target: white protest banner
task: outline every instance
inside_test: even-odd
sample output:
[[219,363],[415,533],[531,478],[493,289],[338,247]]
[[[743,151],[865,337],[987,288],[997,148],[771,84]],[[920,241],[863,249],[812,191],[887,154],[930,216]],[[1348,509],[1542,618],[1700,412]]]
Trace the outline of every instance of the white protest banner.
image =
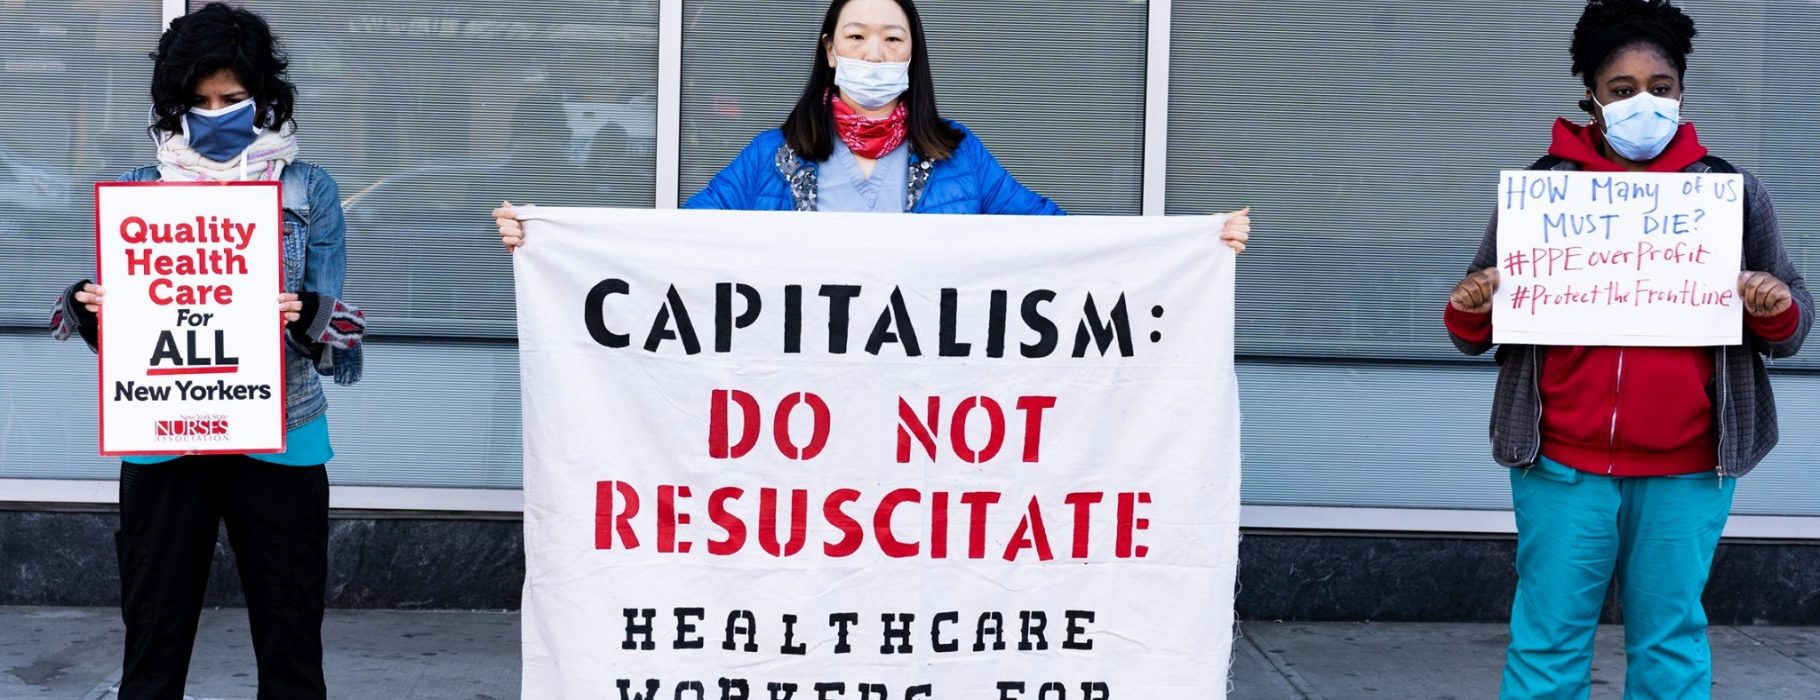
[[1069,699],[1224,698],[1232,635],[1239,499],[1238,407],[1233,366],[1233,256],[1217,239],[1221,219],[875,215],[524,208],[527,245],[515,253],[525,441],[524,696],[528,698]]
[[103,455],[158,455],[282,452],[285,448],[282,320],[277,310],[282,278],[282,215],[279,182],[236,182],[228,183],[96,183],[98,283],[108,291],[100,316],[100,442]]
[[1742,304],[1737,292],[1743,237],[1743,183],[1740,175],[1705,173],[1604,173],[1565,171],[1505,171],[1500,176],[1498,220],[1498,266],[1501,278],[1493,310],[1494,341],[1501,344],[1637,346],[1706,346],[1739,344],[1742,332]]

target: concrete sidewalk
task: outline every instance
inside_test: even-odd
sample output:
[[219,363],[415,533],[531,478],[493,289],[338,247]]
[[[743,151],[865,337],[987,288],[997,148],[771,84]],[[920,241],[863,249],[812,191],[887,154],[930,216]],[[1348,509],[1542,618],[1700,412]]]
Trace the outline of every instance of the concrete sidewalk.
[[[1338,700],[1369,699],[1474,699],[1497,698],[1507,637],[1506,626],[1489,624],[1279,623],[1244,622],[1234,648],[1232,699],[1284,698]],[[1766,627],[1714,627],[1709,630],[1715,662],[1713,697],[1721,700],[1820,699],[1820,628]],[[1622,699],[1624,668],[1622,628],[1609,626],[1599,631],[1594,664],[1592,699]]]
[[[330,611],[324,623],[325,669],[331,698],[454,700],[500,700],[519,697],[519,616],[515,613],[464,612]],[[106,608],[60,608],[0,607],[0,700],[44,699],[101,700],[114,697],[111,690],[119,680],[123,630],[118,610]],[[189,674],[187,694],[196,699],[250,699],[256,696],[256,671],[244,609],[216,609],[203,612]]]
[[[1460,624],[1246,623],[1235,647],[1232,699],[1472,699],[1496,697],[1505,639],[1502,625]],[[329,611],[324,631],[331,698],[498,700],[519,697],[518,616],[513,613],[460,612]],[[118,678],[121,629],[116,610],[91,608],[0,608],[0,700],[54,698],[106,700]],[[1716,661],[1716,699],[1820,699],[1820,628],[1732,627],[1711,629]],[[199,699],[254,698],[255,672],[242,609],[205,611],[190,675],[189,695]],[[1620,629],[1601,630],[1593,698],[1621,698],[1623,667]]]

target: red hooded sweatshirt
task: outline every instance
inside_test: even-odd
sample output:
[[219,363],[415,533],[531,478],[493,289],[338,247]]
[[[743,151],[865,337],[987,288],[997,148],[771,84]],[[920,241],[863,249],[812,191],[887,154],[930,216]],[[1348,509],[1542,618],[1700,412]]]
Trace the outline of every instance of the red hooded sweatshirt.
[[[1540,383],[1542,406],[1542,455],[1582,471],[1611,476],[1660,476],[1695,473],[1716,468],[1717,452],[1712,392],[1715,364],[1711,348],[1653,348],[1547,346]],[[1561,120],[1556,123],[1549,154],[1575,163],[1586,172],[1621,172],[1626,169],[1602,154],[1600,131]],[[1684,123],[1665,151],[1646,168],[1650,172],[1681,172],[1707,155],[1692,125]],[[1461,312],[1448,305],[1445,318],[1449,331],[1462,339],[1480,344],[1492,340],[1492,315]],[[1784,313],[1767,319],[1746,315],[1747,330],[1768,340],[1787,339],[1798,326],[1799,310],[1793,305]]]

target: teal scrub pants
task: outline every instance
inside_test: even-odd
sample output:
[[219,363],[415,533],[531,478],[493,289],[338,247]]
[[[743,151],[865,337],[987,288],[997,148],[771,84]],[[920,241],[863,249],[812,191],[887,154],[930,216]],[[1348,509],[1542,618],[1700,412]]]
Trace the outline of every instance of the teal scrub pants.
[[1702,597],[1717,545],[1730,511],[1736,480],[1710,472],[1685,476],[1615,478],[1586,473],[1546,459],[1532,468],[1510,470],[1518,533],[1517,584],[1501,697],[1509,700],[1580,699],[1589,697],[1595,632],[1607,591],[1614,578],[1621,595],[1627,658],[1625,698],[1633,700],[1710,698],[1712,669]]

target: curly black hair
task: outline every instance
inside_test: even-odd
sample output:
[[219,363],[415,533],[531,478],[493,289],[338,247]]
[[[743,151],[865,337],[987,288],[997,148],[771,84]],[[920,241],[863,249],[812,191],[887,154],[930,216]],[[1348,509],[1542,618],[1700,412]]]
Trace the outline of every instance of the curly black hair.
[[1575,28],[1570,49],[1573,75],[1581,76],[1588,90],[1594,88],[1596,75],[1609,61],[1623,50],[1640,45],[1656,48],[1676,68],[1680,77],[1685,78],[1688,55],[1692,53],[1696,30],[1694,20],[1667,0],[1590,0]]
[[262,128],[275,129],[294,124],[295,85],[286,78],[289,61],[267,23],[258,13],[213,1],[201,9],[172,21],[150,57],[154,62],[151,95],[153,106],[152,132],[180,133],[182,118],[196,102],[195,91],[199,82],[222,70],[230,70],[253,97],[258,113],[257,122]]

